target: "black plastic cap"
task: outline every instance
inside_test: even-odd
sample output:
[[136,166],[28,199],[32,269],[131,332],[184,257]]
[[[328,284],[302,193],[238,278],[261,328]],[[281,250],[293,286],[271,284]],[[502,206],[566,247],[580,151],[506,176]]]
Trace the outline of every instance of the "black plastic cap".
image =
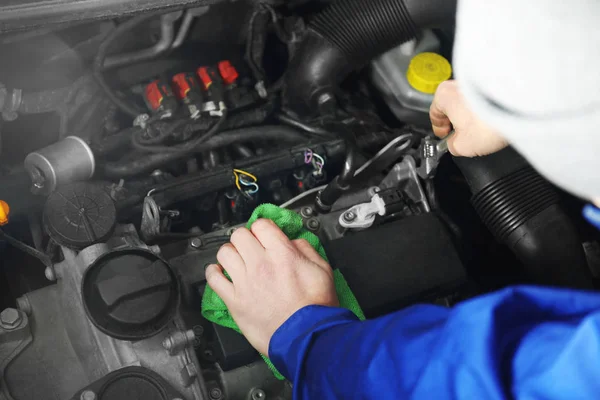
[[95,326],[103,332],[112,337],[123,340],[138,340],[153,336],[162,330],[174,317],[178,309],[180,296],[177,278],[168,264],[153,253],[142,249],[124,249],[105,254],[96,260],[86,271],[83,278],[82,295],[87,315]]
[[106,241],[112,234],[116,225],[116,209],[113,201],[109,194],[101,187],[95,184],[79,182],[62,186],[49,195],[45,205],[43,219],[45,228],[50,237],[58,244],[69,248],[80,249],[87,247],[93,244]]
[[164,400],[183,399],[182,395],[174,389],[172,385],[159,375],[147,368],[135,366],[131,366],[120,369],[108,374],[100,379],[79,390],[72,398],[72,400],[81,400],[83,392],[90,391],[97,395],[96,400]]

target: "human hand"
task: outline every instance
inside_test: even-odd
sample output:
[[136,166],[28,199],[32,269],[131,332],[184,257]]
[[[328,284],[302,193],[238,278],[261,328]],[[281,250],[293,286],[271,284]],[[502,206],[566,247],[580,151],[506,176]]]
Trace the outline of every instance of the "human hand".
[[456,132],[448,141],[449,151],[456,156],[470,157],[487,155],[500,150],[507,146],[508,142],[501,136],[476,117],[470,110],[466,104],[455,80],[449,80],[439,85],[430,108],[430,118],[435,136],[442,138],[450,133],[453,128]]
[[[237,229],[231,237],[231,242],[222,246],[217,255],[220,265],[210,265],[206,271],[206,278],[211,288],[223,299],[235,321],[247,339],[260,353],[268,355],[269,343],[272,336],[279,327],[298,310],[309,305],[339,306],[333,279],[333,272],[330,266],[307,241],[302,239],[291,241],[271,220],[259,219],[252,226],[250,230],[243,228]],[[228,280],[223,273],[224,268],[233,281]]]

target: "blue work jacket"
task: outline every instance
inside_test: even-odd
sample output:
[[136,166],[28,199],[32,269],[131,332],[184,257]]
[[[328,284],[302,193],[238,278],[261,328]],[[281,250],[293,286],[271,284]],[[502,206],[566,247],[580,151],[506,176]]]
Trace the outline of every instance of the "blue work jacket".
[[523,399],[600,399],[600,293],[529,286],[516,286],[467,301],[451,308],[428,305],[418,305],[375,319],[360,322],[350,311],[341,308],[310,306],[300,309],[277,330],[270,342],[269,355],[280,372],[293,382],[294,398],[298,400],[359,399],[430,399],[434,400],[451,399],[481,400],[514,398]]

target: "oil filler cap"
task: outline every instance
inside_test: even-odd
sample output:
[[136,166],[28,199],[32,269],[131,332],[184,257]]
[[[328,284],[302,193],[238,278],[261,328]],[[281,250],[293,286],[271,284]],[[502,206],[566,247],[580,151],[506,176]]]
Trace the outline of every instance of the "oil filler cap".
[[116,209],[112,198],[101,186],[90,183],[79,182],[60,186],[48,198],[44,207],[43,220],[45,228],[50,237],[59,245],[75,249],[82,249],[95,243],[104,242],[111,236],[116,224]]
[[423,93],[434,94],[439,84],[449,79],[452,74],[452,68],[449,62],[442,56],[438,54],[430,52],[424,52],[413,57],[409,65],[407,72],[407,80],[413,88]]
[[101,331],[112,337],[123,340],[139,340],[153,336],[166,327],[174,317],[177,311],[180,298],[178,280],[168,264],[152,252],[142,249],[131,248],[114,251],[100,256],[86,271],[83,278],[82,289],[83,302],[88,316],[93,324]]

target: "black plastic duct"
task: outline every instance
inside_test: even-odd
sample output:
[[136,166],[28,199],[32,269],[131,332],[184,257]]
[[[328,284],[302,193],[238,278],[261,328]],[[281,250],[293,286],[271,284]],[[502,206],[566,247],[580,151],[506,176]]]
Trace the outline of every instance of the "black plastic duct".
[[352,71],[362,66],[380,54],[416,37],[420,29],[447,26],[453,24],[456,10],[456,0],[338,0],[328,7],[311,21],[303,39],[295,52],[286,75],[284,90],[286,106],[299,115],[307,115],[316,114],[321,106],[332,98],[336,91],[339,83]]
[[468,158],[453,158],[463,173],[473,193],[472,202],[477,212],[486,225],[499,241],[507,245],[511,249],[524,265],[528,275],[535,283],[580,288],[592,288],[592,280],[581,242],[571,220],[560,208],[558,195],[552,186],[543,178],[511,147],[486,157]]

